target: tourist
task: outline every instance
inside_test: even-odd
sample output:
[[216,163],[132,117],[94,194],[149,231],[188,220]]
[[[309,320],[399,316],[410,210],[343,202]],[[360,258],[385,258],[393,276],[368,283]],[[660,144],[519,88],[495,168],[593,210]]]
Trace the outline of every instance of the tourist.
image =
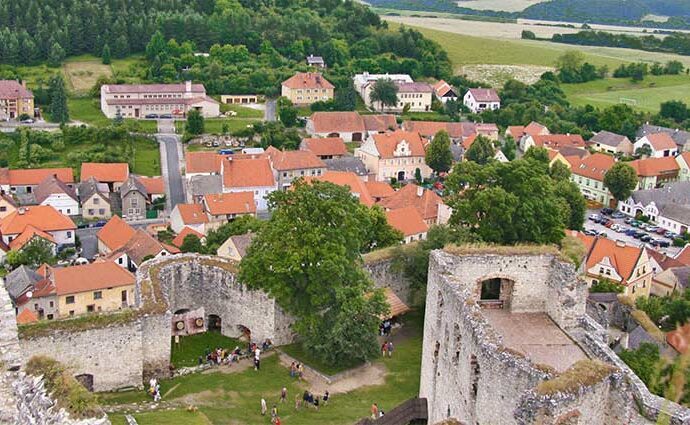
[[260,369],[260,360],[255,357],[254,360],[254,369],[255,371],[259,371]]
[[285,387],[283,387],[281,391],[280,402],[282,403],[286,402],[287,396],[287,388]]
[[323,400],[323,404],[326,405],[328,404],[328,401],[330,396],[329,391],[325,391],[325,393],[322,399]]
[[274,423],[274,425],[281,425],[281,422],[279,417],[276,417]]
[[273,407],[271,411],[271,415],[272,421],[274,421],[278,414],[277,411],[277,406],[275,405],[273,405]]
[[379,418],[384,416],[385,414],[385,413],[382,408],[379,413]]
[[378,407],[376,403],[373,403],[371,407],[371,418],[373,419],[377,419],[379,416],[379,411]]
[[389,358],[393,356],[392,355],[394,349],[392,341],[389,341],[387,345],[387,349]]
[[296,373],[296,369],[295,362],[293,361],[290,366],[290,377],[293,378],[294,378]]
[[319,397],[317,396],[315,396],[313,402],[315,409],[318,410],[319,406]]
[[261,398],[261,415],[264,416],[266,415],[267,410],[267,406],[266,402],[264,398]]
[[156,383],[155,389],[154,392],[154,402],[158,403],[161,399],[160,390],[160,385]]
[[302,401],[302,399],[299,394],[296,394],[295,399],[295,410],[298,410],[301,405]]
[[382,357],[386,358],[388,344],[386,340],[382,345],[381,347]]
[[304,371],[304,367],[303,364],[299,363],[298,362],[297,369],[298,367],[297,373],[298,379],[300,382],[303,378]]

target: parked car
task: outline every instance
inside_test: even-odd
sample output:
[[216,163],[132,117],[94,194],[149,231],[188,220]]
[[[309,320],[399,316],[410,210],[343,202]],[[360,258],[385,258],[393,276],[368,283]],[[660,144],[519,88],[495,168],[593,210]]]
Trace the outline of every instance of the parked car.
[[677,238],[677,236],[674,232],[668,231],[664,233],[664,235],[666,238],[673,239]]
[[671,243],[667,240],[661,239],[657,239],[657,240],[659,247],[666,248],[670,247],[671,245]]
[[601,210],[601,214],[606,215],[610,215],[615,211],[611,208],[602,208]]
[[637,230],[633,228],[628,228],[625,232],[626,235],[629,236],[634,237],[634,236],[637,232]]
[[620,231],[620,225],[615,223],[610,226],[611,231],[612,230],[618,232]]
[[609,219],[607,219],[602,223],[605,227],[610,228],[612,228],[610,227],[616,223]]
[[601,216],[597,214],[592,214],[588,217],[590,221],[591,220],[596,222],[601,219]]
[[28,118],[21,120],[20,123],[25,124],[33,124],[35,122],[34,119],[30,118]]
[[654,232],[660,235],[664,235],[666,232],[666,230],[660,227],[657,227],[656,231]]
[[637,239],[641,239],[642,237],[646,235],[646,233],[638,230],[638,232],[637,230],[633,236],[633,237]]
[[147,119],[157,119],[159,118],[158,114],[146,114],[145,117]]
[[611,214],[612,219],[613,218],[616,219],[620,219],[625,217],[625,214],[619,211],[616,211]]
[[171,114],[163,114],[159,116],[161,117],[159,118],[164,119],[171,119],[173,118]]
[[632,226],[638,228],[642,223],[639,222],[635,220],[634,220],[629,224]]
[[624,220],[624,222],[627,224],[631,224],[634,220],[633,218],[629,217]]
[[657,228],[659,227],[651,225],[653,226],[648,226],[648,228],[646,230],[651,233],[657,233],[655,232],[659,229]]
[[640,239],[643,242],[650,242],[654,239],[650,236],[651,235],[645,234],[641,236]]
[[591,236],[597,236],[598,232],[594,230],[590,229],[586,229],[582,232],[586,235]]
[[99,220],[101,221],[97,221],[94,225],[94,227],[101,227],[105,226],[107,222],[104,220]]

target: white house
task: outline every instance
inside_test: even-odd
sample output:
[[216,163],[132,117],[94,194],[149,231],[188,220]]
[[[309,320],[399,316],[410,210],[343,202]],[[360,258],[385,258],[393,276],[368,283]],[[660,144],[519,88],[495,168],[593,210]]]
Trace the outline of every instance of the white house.
[[315,112],[309,118],[306,125],[306,131],[311,135],[315,137],[340,137],[347,143],[355,141],[360,142],[366,138],[366,127],[363,118],[356,112],[342,111],[344,112]]
[[456,90],[449,84],[443,80],[440,80],[433,86],[434,94],[441,102],[445,104],[448,100],[457,101],[458,97]]
[[353,77],[353,84],[355,89],[363,100],[367,102],[368,98],[366,90],[377,81],[383,79],[388,79],[396,83],[413,83],[414,81],[409,74],[370,74],[366,71],[365,73],[357,74]]
[[57,210],[60,214],[69,215],[78,215],[80,211],[78,198],[74,189],[63,182],[57,176],[53,175],[47,177],[38,185],[34,193],[35,199],[37,204],[51,206]]
[[224,160],[221,165],[221,171],[223,182],[223,192],[228,193],[249,192],[253,193],[255,207],[257,211],[266,211],[268,207],[266,198],[269,194],[277,189],[275,177],[268,158],[263,157],[254,159],[238,159],[228,158]]
[[51,235],[58,247],[65,245],[75,245],[76,224],[67,216],[59,213],[56,209],[51,206],[40,206],[21,207],[4,218],[0,223],[0,232],[3,242],[8,245],[15,239],[19,237],[25,232],[32,232],[36,229]]
[[177,204],[172,211],[170,217],[171,228],[176,233],[180,233],[186,226],[206,236],[207,227],[209,220],[208,216],[204,210],[202,205],[198,204]]
[[649,147],[651,151],[650,157],[657,158],[675,156],[678,152],[678,148],[675,142],[668,133],[660,132],[662,133],[654,133],[643,136],[634,143],[634,151],[637,152],[637,150],[645,146]]
[[479,113],[488,110],[495,110],[500,109],[501,103],[500,98],[494,89],[472,88],[468,90],[463,99],[464,105],[470,109],[474,113]]
[[630,198],[619,204],[619,210],[629,216],[645,215],[654,223],[665,230],[680,234],[688,231],[690,227],[690,181],[669,183],[660,188],[634,191]]

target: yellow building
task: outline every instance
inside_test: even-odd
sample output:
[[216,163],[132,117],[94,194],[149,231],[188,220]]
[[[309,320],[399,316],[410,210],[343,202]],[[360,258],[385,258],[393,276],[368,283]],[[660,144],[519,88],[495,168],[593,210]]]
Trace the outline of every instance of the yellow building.
[[22,115],[34,116],[34,97],[32,92],[26,88],[25,83],[12,80],[0,80],[0,119],[4,118],[15,119]]
[[135,275],[111,261],[103,261],[85,265],[60,268],[46,268],[45,277],[53,282],[58,300],[58,317],[66,317],[80,315],[88,313],[99,312],[115,311],[130,307],[134,302]]
[[334,97],[334,86],[319,73],[307,72],[309,73],[298,73],[283,82],[281,88],[281,95],[289,100],[296,105],[310,105],[316,102],[332,100]]

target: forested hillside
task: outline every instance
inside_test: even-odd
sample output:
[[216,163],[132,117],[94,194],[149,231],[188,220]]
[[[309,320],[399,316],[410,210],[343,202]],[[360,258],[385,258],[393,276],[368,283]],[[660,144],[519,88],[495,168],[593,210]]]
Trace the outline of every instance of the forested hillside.
[[530,6],[521,13],[521,17],[525,18],[585,22],[623,22],[628,21],[639,22],[647,15],[652,14],[672,17],[668,22],[677,24],[690,22],[690,0],[599,0],[595,1],[589,0],[553,0]]

